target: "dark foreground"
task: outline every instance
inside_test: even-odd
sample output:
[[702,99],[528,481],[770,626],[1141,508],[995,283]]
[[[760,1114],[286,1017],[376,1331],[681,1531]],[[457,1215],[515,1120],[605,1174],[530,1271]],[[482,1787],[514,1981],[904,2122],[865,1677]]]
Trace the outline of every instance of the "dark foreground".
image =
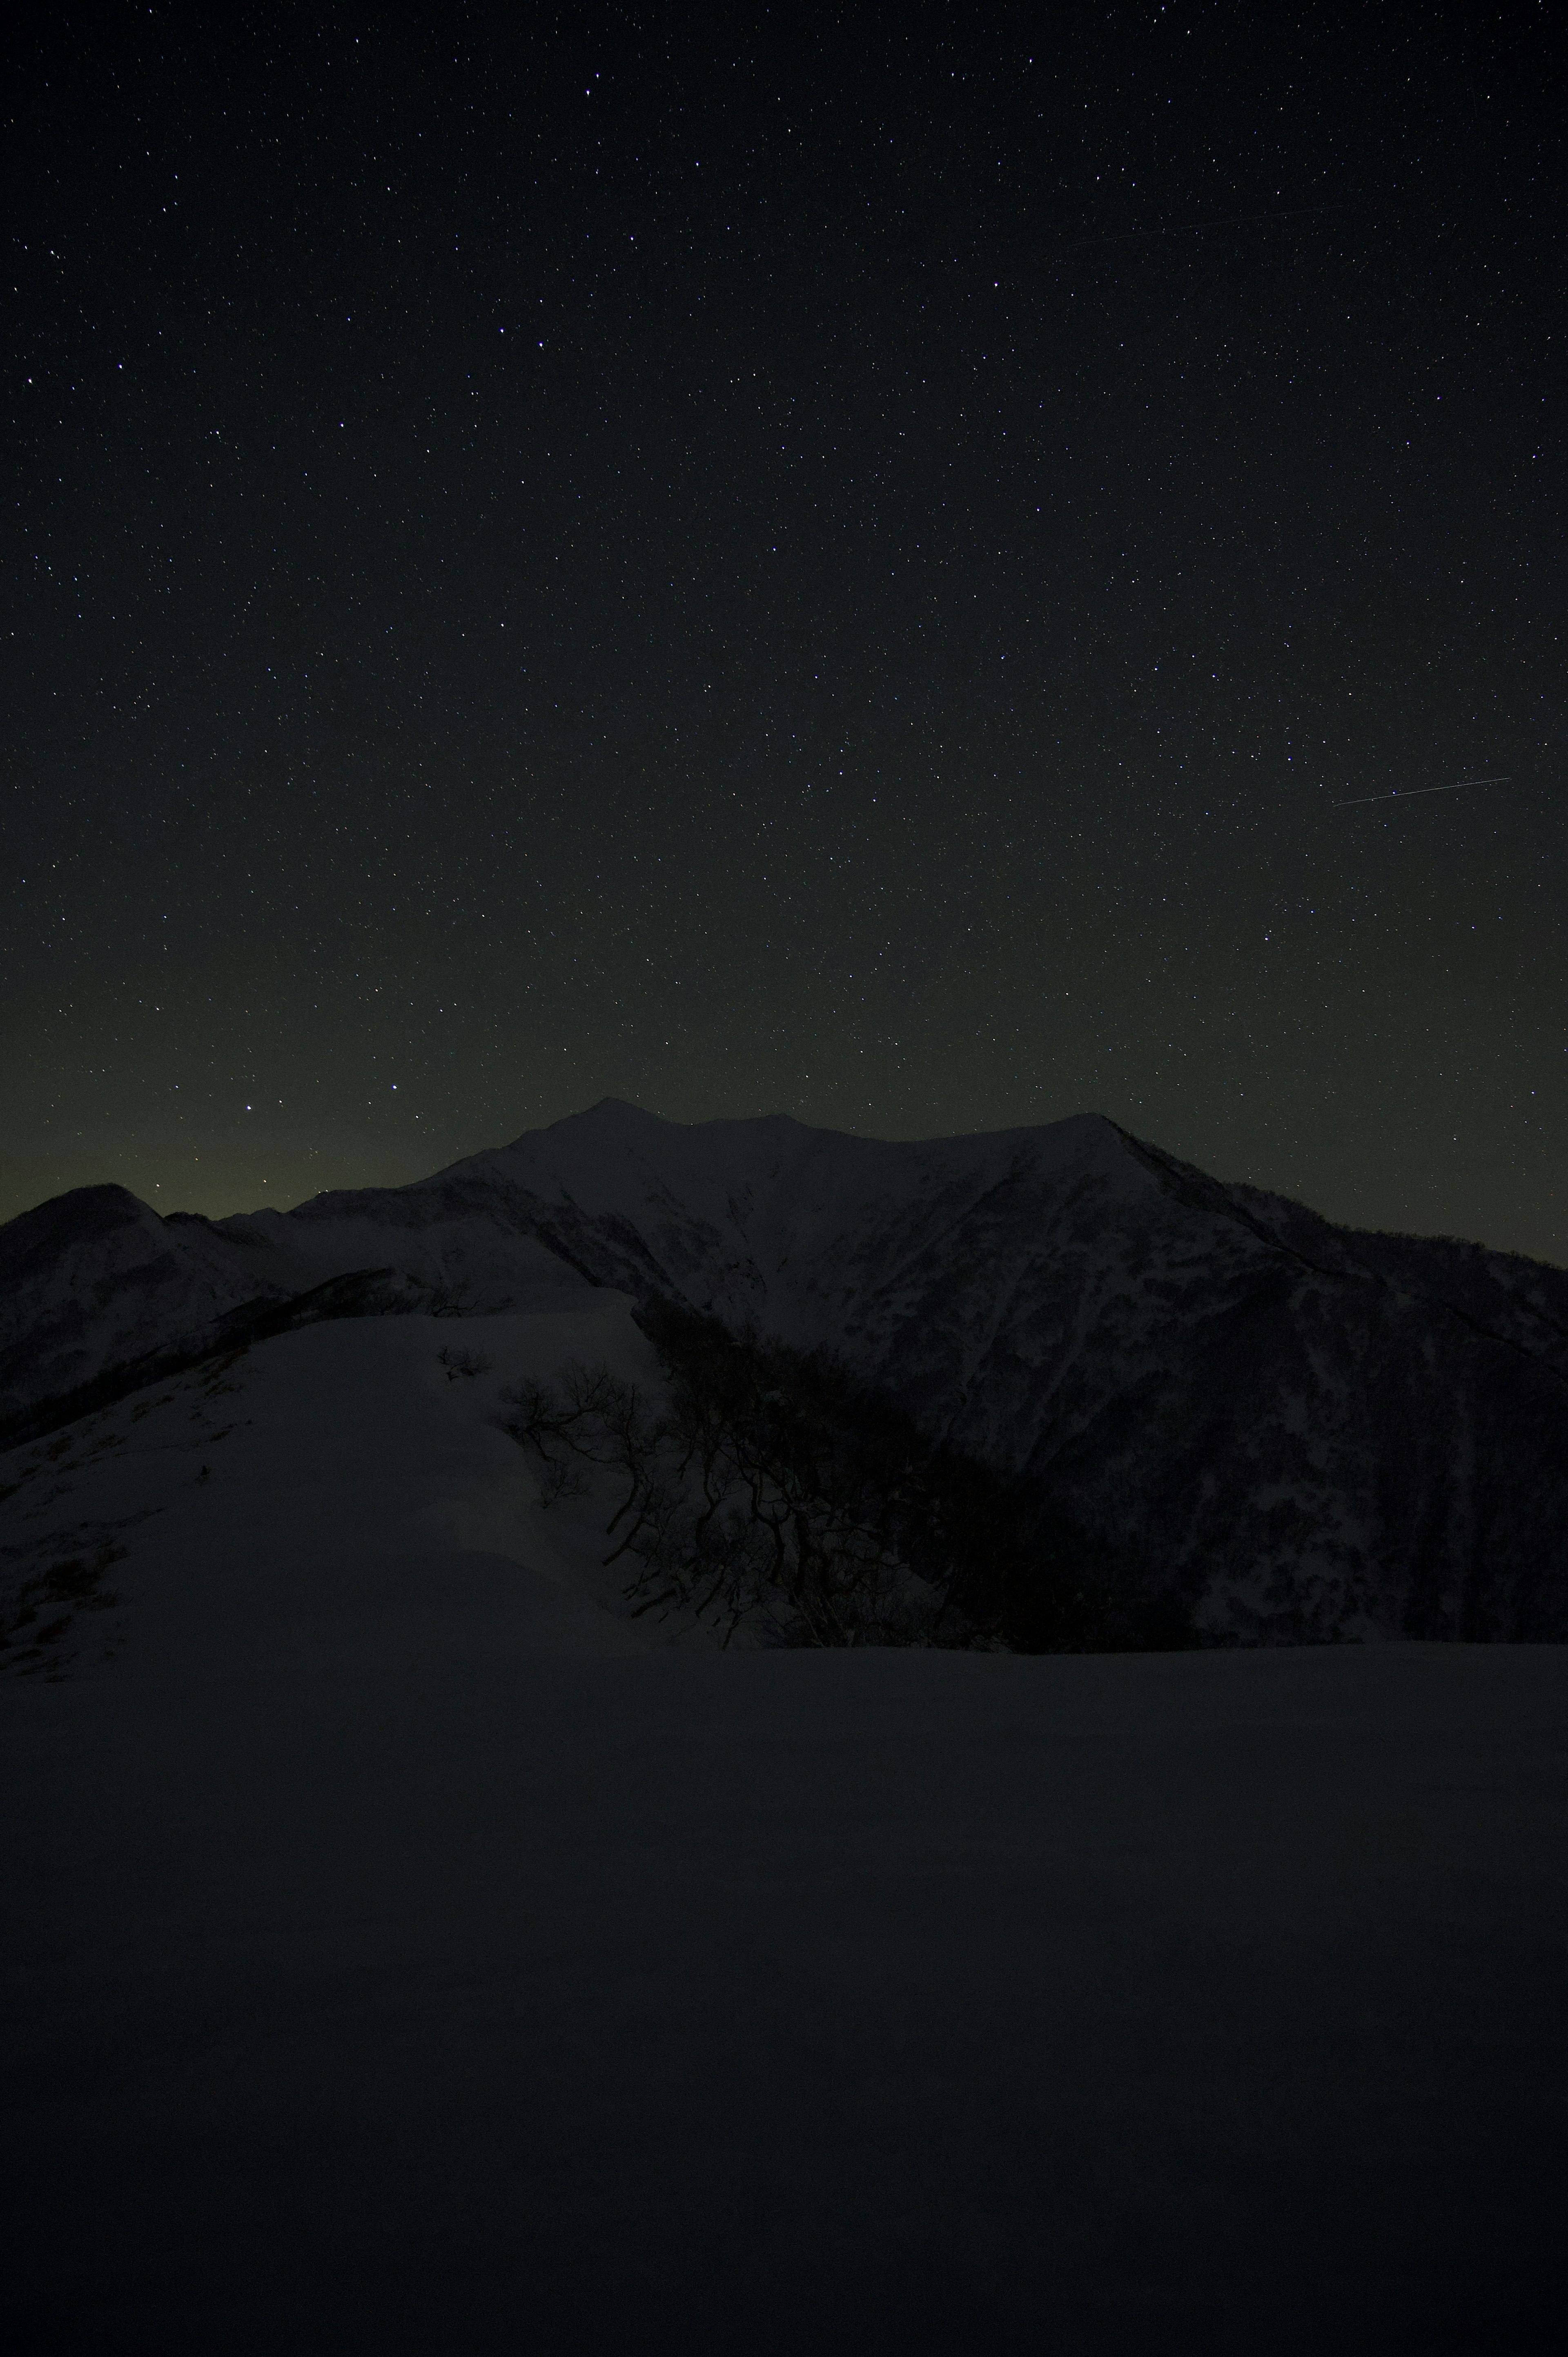
[[1129,1658],[556,1653],[513,1628],[498,1572],[473,1557],[461,1609],[436,1625],[364,1624],[208,1684],[140,1677],[6,1691],[4,2308],[16,2352],[1526,2352],[1555,2345],[1568,2181],[1568,1652],[1427,1647]]

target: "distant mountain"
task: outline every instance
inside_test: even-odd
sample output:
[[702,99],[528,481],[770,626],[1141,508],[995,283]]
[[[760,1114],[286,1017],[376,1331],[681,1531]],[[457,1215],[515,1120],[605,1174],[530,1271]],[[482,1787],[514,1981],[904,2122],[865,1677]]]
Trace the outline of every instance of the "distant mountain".
[[1458,1242],[1369,1234],[1336,1227],[1289,1200],[1214,1180],[1096,1116],[972,1137],[902,1145],[810,1129],[783,1117],[683,1126],[608,1102],[406,1188],[325,1194],[288,1213],[161,1217],[118,1187],[75,1189],[0,1228],[0,1443],[36,1436],[180,1362],[311,1318],[412,1308],[483,1312],[572,1308],[596,1287],[666,1297],[800,1346],[830,1345],[938,1437],[1004,1470],[1101,1536],[1149,1592],[1173,1598],[1211,1641],[1285,1642],[1403,1636],[1568,1639],[1568,1272]]

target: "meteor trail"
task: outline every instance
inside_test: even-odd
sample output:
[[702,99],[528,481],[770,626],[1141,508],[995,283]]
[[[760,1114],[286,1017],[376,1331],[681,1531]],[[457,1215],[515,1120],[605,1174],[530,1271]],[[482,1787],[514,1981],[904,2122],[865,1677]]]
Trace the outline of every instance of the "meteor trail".
[[1357,806],[1395,799],[1412,799],[1419,795],[1461,791],[1469,788],[1512,781],[1508,775],[1457,781],[1454,784],[1411,790],[1402,794],[1397,790],[1390,793],[1354,798],[1330,806],[1336,809]]

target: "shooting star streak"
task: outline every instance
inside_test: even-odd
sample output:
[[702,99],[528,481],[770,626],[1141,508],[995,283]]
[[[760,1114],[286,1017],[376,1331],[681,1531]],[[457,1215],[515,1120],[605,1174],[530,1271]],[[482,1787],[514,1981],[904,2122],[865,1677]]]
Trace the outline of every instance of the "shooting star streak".
[[1331,805],[1335,809],[1353,807],[1396,799],[1412,799],[1422,795],[1466,790],[1472,788],[1512,781],[1509,776],[1500,775],[1458,781],[1454,784],[1411,790],[1403,794],[1396,791],[1384,794],[1355,798]]

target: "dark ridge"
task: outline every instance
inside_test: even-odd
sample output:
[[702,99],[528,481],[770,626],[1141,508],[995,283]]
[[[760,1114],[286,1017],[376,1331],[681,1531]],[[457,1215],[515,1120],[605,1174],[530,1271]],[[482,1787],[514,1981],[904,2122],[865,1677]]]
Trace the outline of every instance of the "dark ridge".
[[114,1405],[144,1387],[180,1375],[217,1359],[296,1329],[334,1319],[396,1314],[419,1306],[395,1292],[396,1272],[381,1269],[347,1273],[283,1302],[261,1297],[224,1314],[204,1335],[171,1351],[148,1354],[105,1370],[83,1385],[40,1402],[0,1422],[0,1450],[22,1446]]
[[161,1215],[166,1227],[198,1227],[228,1245],[251,1252],[268,1250],[271,1240],[264,1235],[258,1234],[242,1223],[249,1215],[241,1215],[238,1225],[231,1218],[217,1222],[200,1213],[178,1211]]
[[[1424,1307],[1458,1322],[1478,1339],[1517,1354],[1568,1387],[1568,1373],[1518,1338],[1500,1333],[1478,1311],[1450,1297],[1449,1290],[1434,1288],[1427,1270],[1450,1259],[1481,1269],[1493,1258],[1507,1257],[1526,1272],[1550,1268],[1519,1255],[1494,1255],[1487,1247],[1452,1238],[1418,1238],[1396,1232],[1365,1232],[1337,1228],[1301,1206],[1250,1189],[1231,1188],[1124,1131],[1120,1133],[1131,1152],[1168,1192],[1193,1209],[1240,1223],[1266,1247],[1289,1258],[1314,1275],[1334,1283],[1366,1285],[1391,1293],[1399,1275],[1416,1293]],[[1329,1261],[1308,1252],[1249,1206],[1247,1195],[1264,1205],[1279,1204],[1293,1213],[1298,1230],[1307,1220],[1340,1257]],[[1494,1283],[1492,1294],[1501,1293],[1509,1308],[1536,1320],[1555,1340],[1568,1340],[1568,1330],[1511,1288]],[[1394,1264],[1393,1272],[1373,1265],[1380,1258]]]

